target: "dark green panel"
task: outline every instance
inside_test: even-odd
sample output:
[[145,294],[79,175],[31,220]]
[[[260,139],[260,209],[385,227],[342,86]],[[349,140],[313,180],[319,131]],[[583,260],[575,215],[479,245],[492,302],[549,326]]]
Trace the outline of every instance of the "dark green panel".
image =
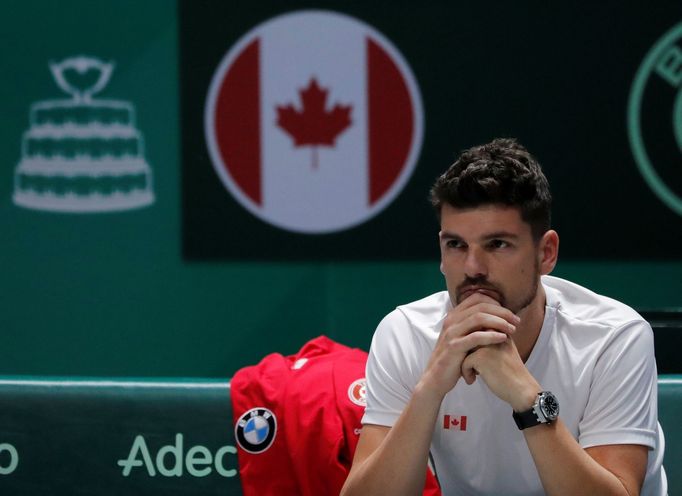
[[[292,263],[228,262],[186,263],[182,257],[178,28],[176,2],[161,0],[139,2],[110,0],[58,2],[11,0],[4,3],[0,24],[4,76],[0,84],[3,118],[0,153],[0,373],[129,376],[229,376],[242,366],[255,363],[269,352],[293,353],[312,337],[325,333],[341,342],[367,348],[376,324],[391,308],[444,288],[437,264],[436,224],[427,206],[413,208],[421,224],[418,232],[408,231],[399,223],[387,233],[387,243],[405,245],[418,241],[433,250],[426,260],[405,262],[314,263],[307,260]],[[66,97],[55,85],[47,62],[82,54],[116,62],[109,85],[97,96],[133,103],[136,111],[136,128],[144,135],[145,157],[153,173],[155,203],[148,207],[120,213],[71,215],[21,209],[12,203],[14,171],[21,158],[22,135],[29,128],[29,108],[36,101]],[[441,99],[453,83],[449,77],[433,77],[422,90],[426,104],[439,110],[454,126],[426,126],[426,141],[433,150],[424,160],[438,168],[453,157],[456,150],[499,133],[516,132],[547,164],[562,156],[581,155],[586,145],[625,131],[625,103],[620,104],[617,123],[605,129],[582,128],[575,117],[603,111],[604,94],[597,92],[577,106],[574,113],[563,117],[579,136],[570,144],[540,117],[559,108],[559,102],[529,102],[513,98],[512,87],[549,85],[570,95],[576,85],[605,86],[573,58],[566,59],[567,69],[546,79],[534,60],[519,59],[491,42],[482,28],[476,44],[491,50],[490,67],[475,77],[504,79],[495,93],[477,94],[478,81],[459,83],[456,97]],[[682,306],[682,265],[678,257],[665,262],[560,261],[556,273],[637,307],[658,308]],[[461,50],[434,66],[423,52],[450,39],[464,43],[460,24],[467,23],[462,11],[437,30],[421,17],[444,6],[438,2],[407,18],[393,13],[390,3],[348,3],[348,14],[365,18],[397,43],[404,36],[424,43],[400,47],[420,74],[438,74],[442,66],[455,73],[464,73],[474,54]],[[565,223],[600,222],[605,227],[600,244],[655,243],[649,232],[616,227],[611,218],[597,216],[582,203],[593,184],[583,187],[574,168],[564,172],[551,171],[553,181],[563,183],[572,195],[556,198],[579,208],[572,218],[557,218],[558,227]],[[579,30],[556,26],[562,12],[576,26],[605,19],[605,7],[596,7],[594,21],[584,11],[563,6],[548,26],[530,25],[531,31],[508,27],[505,32],[533,44],[534,32],[552,31],[581,43]],[[633,50],[627,75],[630,79],[647,50],[677,19],[661,18],[650,8],[637,25],[640,37],[625,44]],[[233,39],[264,16],[251,3],[234,5],[240,14],[225,25],[224,39]],[[680,232],[679,216],[666,213],[648,219],[652,229]],[[483,115],[462,112],[465,101],[481,104],[487,98],[501,106],[499,112]],[[498,61],[504,69],[519,63],[530,72],[523,79],[506,81],[505,71],[495,70]],[[637,172],[622,175],[614,173],[624,190],[643,185]],[[408,187],[410,194],[423,198],[432,179],[426,176]],[[622,219],[638,218],[637,202],[623,204]],[[593,238],[565,236],[563,246],[592,244]],[[217,227],[235,237],[247,235],[225,223]],[[627,160],[628,150],[614,150],[614,163]],[[281,247],[268,237],[262,241],[274,253]],[[610,51],[603,64],[614,64],[621,58]],[[487,26],[478,6],[475,26]],[[612,24],[606,24],[602,36],[607,44]],[[592,51],[601,43],[584,44],[581,51]],[[506,12],[493,9],[492,16],[498,21]],[[679,243],[664,245],[666,251],[679,250]],[[678,3],[663,2],[661,8],[678,8]],[[657,201],[652,193],[641,193],[651,201]]]
[[0,489],[3,494],[42,495],[170,495],[177,494],[242,495],[234,435],[229,382],[180,380],[171,381],[84,379],[7,378],[0,380],[0,396],[4,405],[0,414]]

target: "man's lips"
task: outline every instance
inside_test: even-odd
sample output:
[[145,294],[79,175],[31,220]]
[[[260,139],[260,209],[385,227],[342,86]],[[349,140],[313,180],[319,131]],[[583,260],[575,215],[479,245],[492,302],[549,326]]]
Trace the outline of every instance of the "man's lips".
[[465,287],[460,291],[459,296],[461,301],[476,293],[483,294],[498,301],[499,301],[499,293],[496,291],[488,288],[482,287]]

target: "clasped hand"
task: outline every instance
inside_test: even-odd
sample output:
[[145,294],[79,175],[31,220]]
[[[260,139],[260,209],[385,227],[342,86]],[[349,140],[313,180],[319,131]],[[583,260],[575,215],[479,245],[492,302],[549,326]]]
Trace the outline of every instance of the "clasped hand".
[[479,374],[495,395],[515,407],[520,398],[525,398],[529,389],[535,389],[539,387],[524,365],[512,338],[521,319],[490,296],[479,293],[474,293],[450,311],[444,320],[441,332],[424,374],[422,381],[443,396],[455,386],[461,376],[469,384],[473,384]]

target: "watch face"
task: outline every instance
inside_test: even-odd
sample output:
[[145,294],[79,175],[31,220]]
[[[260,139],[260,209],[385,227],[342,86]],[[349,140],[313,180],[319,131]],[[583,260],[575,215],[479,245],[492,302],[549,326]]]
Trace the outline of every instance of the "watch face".
[[541,396],[540,401],[540,407],[545,416],[549,421],[553,421],[558,417],[559,411],[559,405],[558,401],[555,396],[551,393],[546,392]]

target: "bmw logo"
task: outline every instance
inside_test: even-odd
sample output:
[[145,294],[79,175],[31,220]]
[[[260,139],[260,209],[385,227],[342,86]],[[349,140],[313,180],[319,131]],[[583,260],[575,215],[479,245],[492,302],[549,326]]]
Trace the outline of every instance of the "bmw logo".
[[238,445],[247,452],[254,454],[262,453],[270,447],[276,435],[277,424],[275,415],[269,410],[262,407],[258,407],[250,410],[243,414],[235,425],[235,435]]

